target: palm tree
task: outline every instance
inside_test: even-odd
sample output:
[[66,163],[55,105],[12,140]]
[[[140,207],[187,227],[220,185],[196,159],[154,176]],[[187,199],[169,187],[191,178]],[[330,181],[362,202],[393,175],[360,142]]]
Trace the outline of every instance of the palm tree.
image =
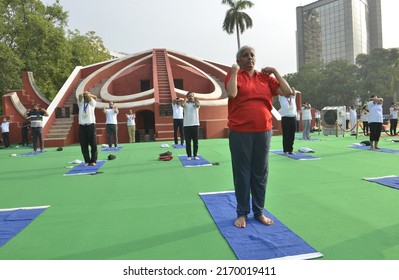
[[244,32],[245,29],[252,28],[253,24],[252,20],[249,15],[242,11],[247,8],[251,8],[254,4],[250,1],[244,0],[222,0],[222,4],[226,4],[230,6],[230,8],[227,12],[223,24],[223,30],[229,34],[233,34],[235,29],[237,34],[238,49],[240,49],[240,38],[239,34]]

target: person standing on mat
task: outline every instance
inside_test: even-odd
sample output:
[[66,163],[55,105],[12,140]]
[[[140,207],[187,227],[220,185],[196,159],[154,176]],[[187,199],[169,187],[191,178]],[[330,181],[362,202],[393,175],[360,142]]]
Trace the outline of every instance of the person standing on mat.
[[119,112],[118,108],[113,104],[115,103],[111,101],[110,103],[109,101],[109,107],[104,109],[103,111],[106,116],[106,127],[107,139],[109,148],[111,148],[113,143],[115,147],[116,148],[118,144],[118,130],[117,119],[117,115]]
[[131,112],[133,111],[130,108],[129,113],[130,114],[126,114],[127,122],[128,134],[129,138],[129,142],[131,143],[135,143],[135,114]]
[[389,107],[390,113],[390,135],[392,136],[396,136],[397,132],[396,133],[397,128],[398,118],[398,112],[399,108],[397,104],[394,102],[392,102],[390,108]]
[[296,117],[297,111],[296,100],[296,96],[297,92],[293,86],[292,88],[292,94],[288,97],[280,95],[278,97],[281,108],[281,113],[282,119],[281,117],[282,136],[283,150],[284,154],[293,154],[293,147],[295,138],[296,126]]
[[[86,90],[84,93],[78,96],[79,118],[79,138],[81,149],[82,154],[85,162],[84,166],[90,165],[95,166],[97,161],[98,155],[96,133],[96,126],[95,109],[97,97]],[[89,145],[90,147],[90,154],[89,151]]]
[[296,113],[296,132],[299,133],[300,129],[301,112],[299,109]]
[[43,116],[49,116],[48,112],[44,109],[40,109],[38,104],[33,104],[32,109],[33,110],[28,110],[25,114],[25,118],[29,119],[31,128],[32,135],[33,141],[32,139],[33,148],[34,152],[36,152],[38,147],[37,142],[39,142],[39,147],[41,152],[43,152],[44,148],[44,141],[42,133],[43,121]]
[[310,139],[311,125],[312,116],[311,113],[311,105],[306,102],[305,101],[302,105],[301,109],[302,115],[303,133],[303,140],[308,140]]
[[259,72],[255,70],[255,50],[249,46],[244,46],[237,52],[236,59],[237,64],[233,65],[225,80],[225,86],[228,96],[228,112],[229,144],[231,156],[235,194],[237,202],[237,217],[233,224],[239,228],[246,228],[247,217],[250,212],[250,200],[252,196],[252,209],[255,219],[265,225],[271,225],[275,222],[263,214],[268,176],[268,160],[272,130],[272,102],[273,96],[282,95],[289,97],[292,93],[290,86],[274,67],[265,67]]
[[369,115],[368,106],[366,105],[365,104],[361,110],[361,118],[363,126],[363,134],[366,136],[370,135],[369,134],[369,128],[368,121]]
[[29,144],[29,132],[30,124],[29,120],[25,119],[22,124],[21,130],[22,142],[22,146],[28,146]]
[[10,126],[11,122],[5,117],[4,116],[3,121],[1,124],[1,128],[3,143],[5,148],[11,148],[10,143],[9,135],[10,133]]
[[174,145],[177,146],[178,144],[178,139],[177,135],[179,130],[180,136],[180,140],[182,147],[184,144],[184,139],[183,118],[183,112],[182,101],[183,100],[178,97],[176,99],[172,101],[173,119],[174,139]]
[[355,107],[353,106],[351,106],[349,110],[350,114],[350,132],[352,135],[356,134],[356,130],[355,128],[357,124],[357,112]]
[[[184,117],[183,119],[184,133],[186,145],[187,160],[195,159],[193,160],[199,160],[198,153],[199,124],[199,113],[200,103],[198,99],[194,97],[194,93],[189,91],[186,95],[186,100],[183,100],[182,105],[184,113],[183,112]],[[193,151],[191,148],[191,142],[193,142]]]
[[382,109],[383,102],[383,98],[379,98],[378,96],[374,95],[372,95],[368,103],[369,115],[369,123],[370,133],[369,137],[370,145],[370,149],[373,150],[379,149],[378,144],[380,137],[382,128],[383,120],[383,107]]

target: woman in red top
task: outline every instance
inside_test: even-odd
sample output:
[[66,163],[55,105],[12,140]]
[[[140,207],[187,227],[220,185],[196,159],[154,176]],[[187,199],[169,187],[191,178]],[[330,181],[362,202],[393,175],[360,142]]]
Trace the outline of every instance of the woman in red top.
[[268,157],[272,132],[272,102],[273,96],[281,95],[289,97],[292,93],[290,86],[274,67],[265,67],[259,72],[254,69],[256,60],[254,48],[244,45],[237,53],[236,58],[237,64],[233,65],[230,73],[226,75],[225,85],[229,99],[228,104],[229,145],[231,154],[235,192],[237,203],[237,218],[233,224],[239,228],[245,228],[247,217],[250,211],[250,198],[252,194],[252,210],[255,218],[263,224],[272,225],[274,221],[263,214],[268,173]]

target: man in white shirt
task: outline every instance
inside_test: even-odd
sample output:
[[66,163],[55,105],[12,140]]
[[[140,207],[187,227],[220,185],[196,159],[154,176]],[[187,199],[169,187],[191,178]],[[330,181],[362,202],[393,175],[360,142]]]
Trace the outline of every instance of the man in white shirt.
[[182,101],[183,100],[178,97],[176,99],[172,101],[173,118],[174,138],[174,144],[178,146],[178,139],[177,135],[179,130],[181,144],[183,147],[184,143],[184,139],[183,120],[183,112]]
[[32,143],[34,152],[36,152],[38,147],[36,143],[39,143],[40,151],[43,152],[44,148],[44,142],[42,130],[43,130],[43,116],[49,116],[48,112],[44,109],[40,109],[38,104],[33,104],[32,106],[32,110],[27,110],[25,114],[25,118],[29,119],[31,124],[31,128],[33,141]]
[[[199,125],[200,124],[199,119],[199,113],[200,103],[198,99],[194,97],[194,93],[189,91],[186,95],[186,100],[183,101],[182,105],[184,109],[184,120],[183,118],[184,133],[186,141],[186,145],[187,161],[192,159],[197,160],[200,158],[197,157],[198,149]],[[191,150],[191,140],[193,143],[193,150]]]
[[370,133],[369,137],[370,145],[370,149],[373,150],[379,149],[378,143],[380,138],[381,133],[383,126],[383,98],[378,97],[377,95],[373,95],[370,99],[368,103],[367,102],[369,113],[369,123]]
[[109,148],[113,147],[112,146],[112,142],[116,148],[118,144],[118,132],[117,119],[117,115],[119,112],[118,108],[115,106],[113,101],[109,102],[109,108],[104,108],[103,112],[106,116],[106,125],[107,139]]
[[355,128],[357,124],[357,112],[354,106],[351,106],[350,109],[350,126],[349,130],[350,128],[350,133],[352,134],[356,134],[356,132]]
[[282,118],[281,120],[282,132],[283,150],[284,154],[293,154],[293,146],[295,137],[296,125],[296,115],[297,111],[296,102],[296,92],[295,88],[292,88],[292,94],[288,97],[279,95],[278,97],[281,108],[281,114]]
[[308,140],[310,139],[311,123],[312,118],[311,111],[311,105],[306,102],[304,102],[301,108],[302,115],[303,131],[303,140]]
[[[95,109],[97,97],[89,92],[87,91],[78,96],[79,118],[79,137],[81,149],[85,162],[85,166],[91,165],[95,166],[97,161],[98,156],[96,134],[96,128]],[[89,155],[89,145],[91,150]]]
[[127,122],[128,131],[129,141],[131,143],[135,143],[135,112],[134,114],[130,108],[129,113],[130,114],[126,114]]
[[393,137],[394,136],[397,134],[396,129],[397,129],[398,117],[398,112],[399,108],[397,104],[394,102],[392,102],[389,111],[390,109],[390,133]]
[[1,125],[2,136],[3,142],[5,148],[11,148],[10,144],[9,135],[9,130],[10,122],[5,116]]

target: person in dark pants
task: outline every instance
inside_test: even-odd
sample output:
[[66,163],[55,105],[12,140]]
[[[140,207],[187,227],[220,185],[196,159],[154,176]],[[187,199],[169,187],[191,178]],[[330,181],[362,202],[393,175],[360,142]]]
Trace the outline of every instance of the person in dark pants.
[[109,107],[104,109],[103,111],[106,116],[106,125],[107,139],[109,148],[112,148],[112,142],[116,148],[118,144],[118,128],[117,115],[119,112],[118,108],[114,105],[114,102],[109,102]]
[[266,188],[268,176],[268,158],[272,133],[272,96],[283,95],[288,97],[293,94],[290,86],[274,67],[265,67],[259,72],[255,70],[256,57],[254,49],[249,46],[244,46],[237,52],[236,59],[237,64],[233,65],[225,80],[225,86],[228,97],[228,113],[229,143],[233,173],[233,178],[237,203],[236,211],[237,217],[234,222],[234,227],[245,228],[247,224],[247,216],[250,211],[250,200],[252,196],[252,209],[255,219],[265,225],[271,225],[275,222],[264,215],[263,211],[265,202]]
[[24,121],[21,128],[22,142],[22,146],[29,145],[29,132],[30,124],[29,120],[24,120]]
[[174,139],[174,145],[178,145],[178,131],[180,134],[180,140],[182,147],[184,144],[184,139],[183,118],[183,112],[182,101],[183,100],[178,97],[176,99],[172,101],[173,119]]
[[299,109],[296,113],[296,132],[299,133],[300,129],[301,111],[300,113]]
[[369,122],[368,120],[370,131],[369,139],[370,143],[370,149],[373,150],[379,149],[378,143],[380,138],[383,122],[383,107],[382,109],[383,102],[383,98],[379,98],[378,96],[374,95],[370,97],[370,101],[367,103],[369,112]]
[[33,145],[33,149],[36,153],[38,147],[37,143],[39,142],[40,151],[43,152],[44,148],[44,141],[42,133],[43,121],[43,116],[49,116],[48,112],[44,109],[40,109],[38,104],[33,104],[32,110],[27,110],[25,117],[30,120],[30,124],[32,133]]
[[297,112],[296,99],[296,92],[295,88],[292,88],[293,94],[289,96],[279,96],[279,102],[281,107],[280,111],[282,118],[281,117],[282,134],[283,150],[284,154],[293,154],[293,147],[295,138],[296,126],[296,116]]
[[10,143],[9,135],[10,130],[10,126],[11,122],[5,117],[4,116],[3,121],[1,124],[1,127],[3,143],[5,148],[11,148]]
[[[197,160],[200,158],[197,156],[198,152],[198,148],[199,126],[199,113],[200,103],[198,99],[194,98],[194,93],[189,91],[186,95],[186,100],[182,101],[182,106],[184,109],[184,120],[183,118],[184,133],[186,142],[186,146],[187,160]],[[191,148],[191,142],[193,142],[193,151]]]
[[390,108],[390,133],[393,137],[394,136],[397,134],[396,129],[397,131],[398,116],[398,112],[399,108],[397,104],[394,102],[392,102]]
[[[82,155],[83,155],[85,163],[84,166],[90,165],[95,166],[97,162],[98,155],[96,133],[96,128],[95,109],[97,97],[86,90],[84,93],[78,96],[79,118],[79,137]],[[89,145],[91,150],[89,153]]]
[[366,104],[361,110],[361,118],[363,126],[363,134],[366,136],[370,135],[369,134],[369,126],[368,122],[369,114],[368,107]]

